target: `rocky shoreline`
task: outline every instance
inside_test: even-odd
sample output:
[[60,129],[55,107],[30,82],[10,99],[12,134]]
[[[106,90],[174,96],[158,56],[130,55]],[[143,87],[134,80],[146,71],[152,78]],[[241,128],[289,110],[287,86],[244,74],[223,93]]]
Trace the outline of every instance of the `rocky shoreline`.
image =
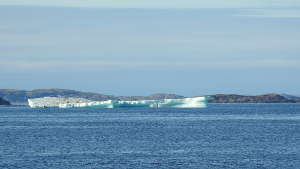
[[213,103],[300,103],[300,98],[297,97],[293,98],[288,98],[282,95],[278,94],[269,94],[253,96],[249,96],[232,94],[218,94],[214,95],[208,95],[213,98],[208,102]]
[[2,98],[0,98],[0,105],[11,105],[10,102]]
[[[177,99],[186,98],[183,96],[174,94],[170,94],[160,93],[147,96],[120,96],[106,95],[97,93],[76,91],[75,90],[61,89],[40,89],[28,91],[24,90],[6,89],[0,89],[0,98],[2,98],[2,104],[7,105],[11,104],[14,105],[28,105],[27,101],[29,98],[52,97],[73,97],[82,98],[86,99],[99,101],[110,100],[124,100],[128,101],[137,100],[150,100],[171,99]],[[216,94],[212,95],[204,95],[210,97],[208,103],[300,103],[300,97],[282,94],[268,94],[252,96],[232,94]]]

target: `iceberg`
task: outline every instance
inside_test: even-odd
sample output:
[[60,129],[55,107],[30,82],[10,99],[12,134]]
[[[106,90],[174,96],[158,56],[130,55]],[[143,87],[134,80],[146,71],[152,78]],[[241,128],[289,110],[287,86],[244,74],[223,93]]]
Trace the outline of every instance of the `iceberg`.
[[69,98],[61,97],[42,97],[44,98],[40,98],[28,99],[28,105],[33,108],[40,108],[55,107],[59,107],[60,104],[69,104],[67,103],[76,104],[82,104],[90,102],[90,100],[82,98],[78,98],[68,97]]
[[95,101],[90,100],[82,98],[70,98],[52,97],[36,98],[32,99],[28,99],[28,103],[31,108],[45,108],[49,107],[68,108],[84,107],[107,108],[111,108],[134,107],[139,107],[162,108],[202,108],[206,107],[207,103],[207,97],[204,97],[200,96],[202,97],[197,97],[178,99],[172,99],[150,100],[139,100],[131,101],[117,100]]
[[192,98],[176,99],[165,99],[157,103],[157,107],[174,108],[197,108],[206,107],[207,99],[206,97],[196,97]]

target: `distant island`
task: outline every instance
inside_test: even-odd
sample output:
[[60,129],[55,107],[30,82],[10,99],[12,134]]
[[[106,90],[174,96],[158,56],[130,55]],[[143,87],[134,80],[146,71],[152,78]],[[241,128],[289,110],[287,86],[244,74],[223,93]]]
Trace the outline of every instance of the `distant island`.
[[300,103],[300,97],[293,96],[282,94],[268,94],[252,96],[239,95],[233,94],[218,94],[214,95],[210,95],[213,99],[208,102],[215,103]]
[[10,102],[2,98],[0,98],[0,105],[10,105]]
[[[185,96],[174,94],[168,94],[162,93],[154,94],[147,96],[120,96],[106,95],[97,93],[76,91],[77,90],[59,89],[39,89],[28,91],[24,90],[6,89],[0,89],[0,105],[10,105],[8,104],[17,105],[27,105],[27,99],[32,98],[49,97],[70,97],[85,98],[85,99],[101,101],[108,100],[124,100],[128,101],[135,100],[149,100],[170,99],[178,99],[185,98]],[[300,97],[283,94],[267,94],[261,95],[251,96],[232,94],[215,94],[213,95],[204,95],[210,97],[208,103],[300,103]]]

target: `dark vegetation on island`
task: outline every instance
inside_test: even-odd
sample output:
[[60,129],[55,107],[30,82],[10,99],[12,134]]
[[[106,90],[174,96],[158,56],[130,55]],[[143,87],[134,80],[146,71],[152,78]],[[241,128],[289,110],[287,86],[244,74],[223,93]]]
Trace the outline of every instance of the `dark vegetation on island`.
[[10,102],[2,98],[0,98],[0,105],[10,105]]
[[[173,94],[168,94],[160,93],[147,96],[120,96],[106,95],[97,93],[76,91],[75,90],[61,89],[39,89],[28,91],[24,90],[6,89],[0,89],[0,98],[5,99],[3,103],[10,103],[14,105],[27,105],[27,98],[51,97],[73,97],[84,98],[92,100],[110,100],[108,99],[117,100],[143,100],[166,99],[175,99],[184,98],[184,96]],[[232,94],[217,94],[213,95],[205,95],[210,96],[209,103],[300,103],[300,97],[282,94],[269,94],[253,96],[249,96]]]
[[254,96],[250,96],[231,94],[218,94],[214,95],[209,95],[213,98],[208,102],[215,103],[295,103],[299,102],[300,104],[300,98],[295,96],[292,98],[290,98],[284,95],[276,94],[267,94]]

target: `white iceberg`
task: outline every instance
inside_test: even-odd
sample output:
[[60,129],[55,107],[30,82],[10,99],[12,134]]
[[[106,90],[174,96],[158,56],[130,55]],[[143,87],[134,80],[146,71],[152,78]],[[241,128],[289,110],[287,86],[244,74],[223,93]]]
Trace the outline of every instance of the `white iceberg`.
[[195,97],[193,98],[175,99],[165,99],[160,102],[157,103],[157,107],[161,107],[182,108],[197,108],[206,107],[206,101],[207,101],[206,97]]
[[40,98],[28,99],[28,103],[30,107],[34,108],[53,107],[59,107],[60,104],[77,104],[86,103],[90,102],[90,100],[82,98],[78,98],[68,97],[69,98],[61,97],[42,97],[44,98]]
[[132,101],[114,100],[98,101],[94,101],[82,98],[72,98],[50,97],[43,97],[45,98],[40,98],[28,99],[29,106],[33,108],[38,108],[55,107],[64,108],[87,107],[108,108],[131,107],[140,107],[163,108],[201,108],[206,107],[207,99],[207,97],[198,97],[178,99],[173,99],[151,100],[140,100]]

